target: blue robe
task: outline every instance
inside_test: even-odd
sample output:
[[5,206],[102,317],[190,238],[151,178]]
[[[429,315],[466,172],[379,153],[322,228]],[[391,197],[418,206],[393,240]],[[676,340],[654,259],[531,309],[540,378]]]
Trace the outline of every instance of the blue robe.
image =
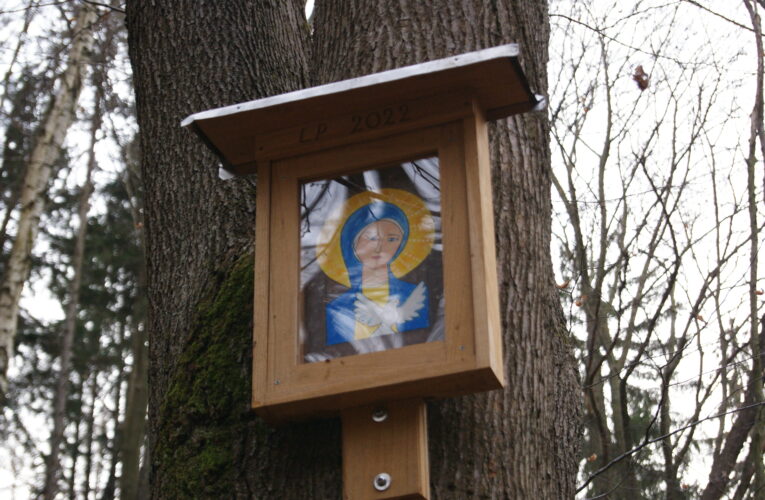
[[[347,342],[354,340],[356,323],[355,312],[356,294],[360,293],[360,289],[350,289],[326,305],[326,345],[332,345]],[[396,325],[396,329],[399,333],[422,328],[427,328],[429,324],[429,308],[428,291],[426,286],[425,291],[425,301],[415,317],[408,321]],[[389,278],[389,300],[398,297],[399,305],[403,305],[415,289],[416,285],[396,279],[392,274]]]

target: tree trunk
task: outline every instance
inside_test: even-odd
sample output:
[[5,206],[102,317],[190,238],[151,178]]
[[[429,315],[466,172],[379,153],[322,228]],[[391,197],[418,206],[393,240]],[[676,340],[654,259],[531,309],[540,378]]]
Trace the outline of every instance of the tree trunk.
[[731,473],[737,464],[737,459],[756,419],[757,408],[754,404],[754,390],[753,385],[762,381],[754,380],[749,383],[744,400],[741,406],[747,408],[736,413],[733,423],[725,439],[725,444],[720,455],[714,460],[710,470],[708,482],[700,498],[702,500],[719,500],[726,494],[729,484]]
[[91,476],[94,463],[96,461],[93,455],[93,449],[94,435],[96,424],[95,408],[99,390],[98,383],[98,370],[92,372],[89,380],[91,384],[90,390],[91,400],[88,409],[88,414],[83,416],[86,418],[86,430],[84,436],[84,458],[85,464],[82,477],[82,483],[81,492],[82,498],[89,499],[91,490]]
[[[125,375],[125,361],[123,357],[115,366],[117,373],[116,382],[113,389],[114,407],[112,411],[112,422],[115,430],[112,438],[106,448],[109,452],[109,470],[106,483],[101,493],[100,500],[114,500],[116,497],[117,481],[117,466],[121,459],[122,442],[124,437],[121,427],[123,410],[121,405]],[[120,322],[118,326],[118,341],[120,345],[123,345],[126,339],[126,333],[127,327],[125,322]],[[126,407],[124,411],[126,416],[130,409]],[[129,395],[126,395],[126,399],[129,403]],[[124,465],[122,471],[122,477],[124,477]]]
[[[758,333],[758,306],[759,300],[757,295],[758,277],[758,233],[757,210],[758,206],[756,194],[757,188],[755,177],[757,160],[756,155],[756,145],[759,138],[761,151],[765,152],[763,125],[765,101],[763,90],[765,83],[765,64],[762,60],[765,56],[762,39],[759,35],[756,39],[757,69],[757,83],[754,107],[750,120],[750,134],[747,160],[747,185],[750,239],[749,282],[749,307],[750,350],[752,354],[752,363],[751,378],[755,381],[761,381],[763,377],[763,358],[758,354],[763,352]],[[762,453],[753,454],[754,480],[752,484],[752,500],[765,500],[765,461]],[[755,420],[751,431],[750,448],[761,451],[765,445],[765,412],[762,407],[757,407],[755,415]],[[755,33],[761,33],[761,22],[757,5],[750,0],[744,0],[744,4],[749,13]],[[753,387],[754,391],[754,402],[762,405],[765,401],[765,395],[762,383],[755,383]]]
[[[124,420],[120,425],[119,436],[119,454],[122,465],[121,475],[119,480],[120,500],[138,500],[142,498],[141,493],[140,467],[141,449],[145,441],[146,413],[148,397],[148,350],[146,346],[147,336],[145,317],[146,305],[145,297],[146,283],[146,268],[144,259],[140,265],[137,282],[136,312],[131,320],[130,348],[133,362],[128,379]],[[145,258],[144,224],[142,200],[136,189],[136,185],[140,183],[140,177],[137,171],[139,160],[132,152],[137,148],[123,147],[123,164],[127,165],[124,182],[128,196],[131,201],[131,215],[140,249]]]
[[95,151],[98,132],[101,126],[101,101],[103,97],[103,90],[99,87],[96,94],[90,133],[90,143],[85,181],[81,187],[77,217],[78,224],[72,261],[73,275],[68,287],[68,301],[66,306],[63,333],[60,344],[59,361],[59,369],[53,403],[53,427],[50,437],[50,454],[46,463],[44,494],[45,500],[53,500],[58,491],[58,477],[61,469],[59,457],[61,443],[64,441],[65,419],[65,407],[69,396],[70,370],[79,301],[85,250],[85,241],[88,225],[87,215],[90,208],[90,198],[93,191],[92,175],[96,165]]
[[146,337],[144,325],[136,325],[131,334],[131,351],[133,358],[133,363],[129,377],[126,399],[125,416],[120,428],[119,437],[119,454],[122,464],[122,470],[120,478],[120,500],[139,500],[139,471],[141,446],[144,441],[148,392],[147,383],[148,361],[148,351],[145,345]]
[[[77,466],[79,458],[79,450],[81,430],[82,420],[82,408],[80,408],[80,417],[76,420],[75,424],[72,450],[70,460],[70,466],[66,480],[67,484],[67,492],[69,500],[77,500],[76,483],[76,479],[78,471]],[[80,380],[77,389],[77,393],[82,395],[84,390],[84,380]]]
[[93,38],[92,26],[96,19],[95,7],[84,3],[79,11],[73,30],[73,37],[68,56],[68,66],[59,79],[59,85],[44,119],[34,147],[30,155],[20,200],[20,209],[16,235],[0,286],[0,402],[4,399],[7,389],[7,370],[13,354],[14,338],[16,333],[21,292],[30,270],[30,256],[36,239],[40,217],[44,206],[44,196],[54,163],[58,156],[66,134],[75,117],[76,108],[81,88],[83,68],[88,60]]
[[[220,182],[216,177],[217,161],[192,135],[177,126],[191,112],[299,88],[308,84],[308,32],[300,1],[272,2],[204,3],[205,15],[199,16],[199,5],[190,1],[166,11],[149,1],[128,2],[129,43],[136,90],[146,196],[150,357],[149,426],[153,498],[207,497],[295,499],[341,498],[340,434],[336,418],[270,428],[249,413],[253,195],[248,179]],[[509,382],[506,390],[437,402],[428,407],[432,498],[572,498],[577,467],[579,410],[576,374],[553,281],[550,257],[550,216],[548,122],[544,113],[517,116],[491,128],[498,249],[498,267],[505,332],[505,358]],[[320,83],[513,41],[520,42],[524,68],[536,92],[546,91],[547,12],[546,1],[358,2],[326,0],[318,5],[314,26],[314,75]]]

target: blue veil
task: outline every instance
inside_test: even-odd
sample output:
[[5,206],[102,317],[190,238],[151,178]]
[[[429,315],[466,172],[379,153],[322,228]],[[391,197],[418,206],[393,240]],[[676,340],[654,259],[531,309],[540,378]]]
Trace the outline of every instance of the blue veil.
[[395,205],[381,201],[376,201],[358,209],[349,216],[342,230],[340,244],[345,264],[348,271],[351,287],[354,292],[361,290],[362,270],[362,264],[356,256],[353,248],[356,239],[360,232],[370,224],[385,219],[393,220],[401,229],[403,233],[401,242],[398,249],[387,266],[389,281],[393,276],[390,271],[390,263],[394,261],[405,247],[409,236],[409,223],[403,211]]

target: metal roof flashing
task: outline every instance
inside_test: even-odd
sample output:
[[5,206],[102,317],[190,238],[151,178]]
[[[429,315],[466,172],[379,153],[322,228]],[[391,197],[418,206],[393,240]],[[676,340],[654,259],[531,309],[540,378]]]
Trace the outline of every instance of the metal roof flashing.
[[517,59],[519,53],[517,44],[508,44],[372,74],[192,114],[182,121],[181,125],[192,130],[220,157],[224,169],[232,173],[242,173],[238,167],[255,161],[254,152],[258,138],[278,130],[287,129],[348,112],[350,108],[356,108],[379,99],[381,95],[396,96],[400,99],[421,98],[460,89],[471,89],[489,119],[498,119],[514,114],[544,108],[545,99],[532,93]]

